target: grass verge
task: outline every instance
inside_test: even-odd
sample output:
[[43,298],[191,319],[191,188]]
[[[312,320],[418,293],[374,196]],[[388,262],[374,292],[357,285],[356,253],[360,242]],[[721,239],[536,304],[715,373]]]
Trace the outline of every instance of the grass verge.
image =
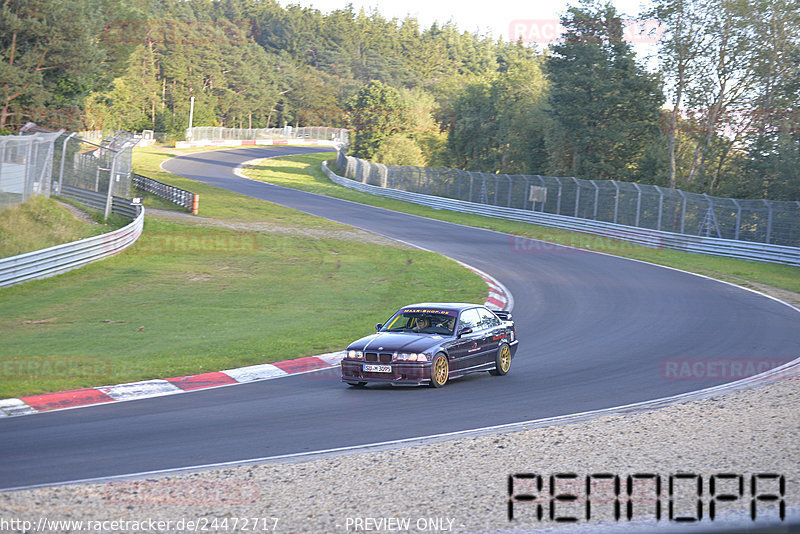
[[155,157],[144,163],[137,156],[137,168],[147,174],[204,195],[206,216],[242,215],[238,221],[218,220],[237,229],[210,226],[209,221],[188,216],[178,219],[146,216],[145,232],[136,244],[121,254],[62,275],[0,290],[0,333],[4,345],[0,357],[0,398],[199,373],[281,360],[341,349],[350,341],[364,335],[405,303],[430,300],[483,301],[488,291],[480,278],[451,260],[419,250],[361,242],[364,235],[349,227],[154,170]]
[[[435,209],[406,202],[375,196],[341,187],[329,180],[321,170],[321,161],[334,158],[332,153],[320,153],[257,161],[243,168],[248,177],[279,185],[441,220],[470,226],[489,229],[522,237],[622,256],[676,268],[731,282],[739,285],[772,293],[796,305],[800,304],[800,267],[688,253],[667,249],[656,249],[639,246],[624,241],[507,220]],[[511,238],[510,251],[518,253],[536,253],[540,251],[528,242]]]
[[[72,214],[69,208],[55,200],[43,197],[34,197],[26,202],[0,211],[0,258],[8,257],[82,239],[111,231],[129,222],[117,216],[110,217],[107,224],[102,223],[102,218],[93,217],[94,221],[81,219]],[[92,211],[79,206],[80,210],[87,212]]]

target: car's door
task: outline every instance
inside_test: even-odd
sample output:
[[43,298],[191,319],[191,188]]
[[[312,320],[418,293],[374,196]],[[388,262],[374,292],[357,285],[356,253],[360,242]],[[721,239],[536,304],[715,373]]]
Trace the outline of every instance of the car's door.
[[451,369],[454,371],[464,370],[470,366],[469,362],[480,353],[482,336],[481,332],[477,331],[478,325],[480,318],[475,308],[461,311],[456,328],[456,334],[467,329],[473,329],[471,333],[464,334],[453,342],[448,351],[451,362]]
[[479,360],[476,364],[489,362],[493,362],[500,344],[505,337],[502,328],[502,322],[493,314],[488,310],[484,308],[478,308],[479,318],[479,326],[483,334],[481,352]]

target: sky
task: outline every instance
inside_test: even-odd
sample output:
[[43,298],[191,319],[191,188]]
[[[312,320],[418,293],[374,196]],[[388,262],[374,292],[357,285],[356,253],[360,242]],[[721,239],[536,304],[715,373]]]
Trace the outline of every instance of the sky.
[[[465,0],[278,0],[281,5],[297,4],[318,9],[324,13],[343,8],[350,2],[356,11],[364,8],[368,12],[375,8],[387,19],[395,18],[402,19],[409,14],[417,18],[421,28],[427,28],[434,22],[442,23],[452,21],[461,31],[476,32],[506,39],[521,37],[527,42],[533,42],[545,47],[551,41],[560,16],[567,7],[567,1],[553,2],[510,0],[492,0],[488,3]],[[654,21],[641,21],[637,18],[643,7],[650,3],[646,0],[611,0],[618,12],[638,22],[629,26],[634,47],[642,61],[646,63],[646,56],[656,53],[654,44],[659,34]]]

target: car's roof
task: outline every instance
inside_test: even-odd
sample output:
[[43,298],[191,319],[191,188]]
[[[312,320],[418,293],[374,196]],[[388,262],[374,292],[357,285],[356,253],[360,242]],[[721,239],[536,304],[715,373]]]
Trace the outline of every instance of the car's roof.
[[466,309],[476,307],[482,307],[482,305],[471,303],[458,303],[436,302],[425,302],[421,303],[410,304],[402,307],[401,309],[408,308],[436,308],[460,311]]

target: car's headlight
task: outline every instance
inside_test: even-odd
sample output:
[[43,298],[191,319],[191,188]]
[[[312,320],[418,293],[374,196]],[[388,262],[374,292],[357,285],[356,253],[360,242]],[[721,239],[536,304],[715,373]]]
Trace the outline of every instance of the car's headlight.
[[363,351],[349,350],[347,354],[347,357],[351,359],[363,359]]
[[427,357],[423,354],[413,353],[395,353],[394,356],[395,361],[427,361]]

